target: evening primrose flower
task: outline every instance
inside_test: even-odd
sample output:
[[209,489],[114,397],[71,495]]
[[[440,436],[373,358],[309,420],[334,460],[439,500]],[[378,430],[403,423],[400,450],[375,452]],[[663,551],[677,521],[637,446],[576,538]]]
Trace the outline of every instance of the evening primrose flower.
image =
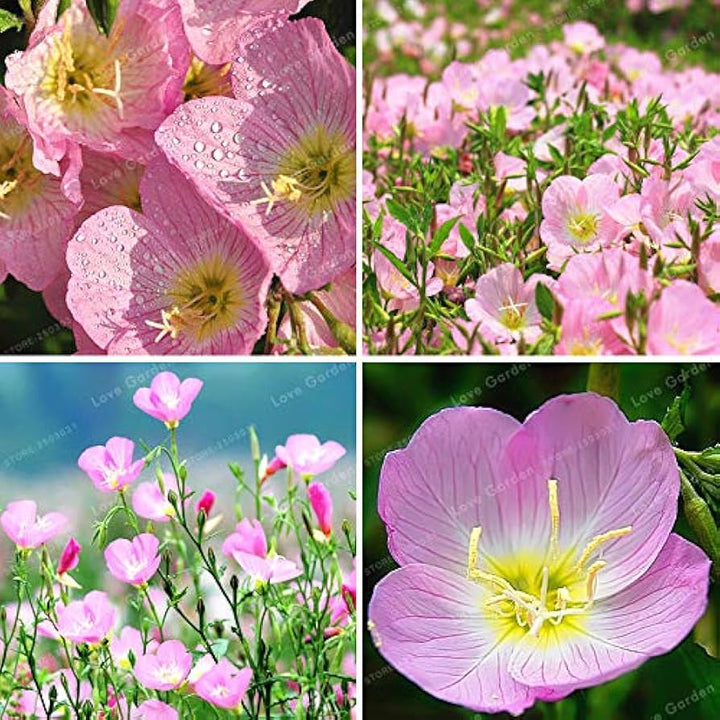
[[161,691],[167,691],[177,688],[185,681],[192,667],[192,655],[179,640],[169,640],[161,644],[152,652],[145,653],[137,658],[133,672],[138,681],[148,688]]
[[143,533],[130,540],[120,538],[110,543],[105,550],[104,555],[107,567],[111,575],[121,581],[136,586],[140,586],[146,583],[156,572],[160,564],[161,559],[158,553],[159,541],[157,537],[150,533]]
[[183,33],[179,8],[170,0],[124,0],[118,6],[117,16],[108,37],[100,33],[83,0],[73,0],[57,20],[58,1],[47,2],[40,13],[27,50],[13,54],[7,60],[6,86],[20,97],[27,113],[28,128],[36,144],[35,165],[44,172],[58,174],[58,161],[79,145],[106,152],[116,152],[127,158],[139,158],[152,147],[152,133],[166,115],[182,102],[182,87],[189,64],[189,47]]
[[165,423],[168,428],[176,428],[181,420],[185,418],[192,408],[193,403],[203,387],[203,382],[197,378],[187,378],[181,381],[173,372],[164,371],[154,376],[149,387],[140,388],[134,393],[133,400],[135,406],[152,417]]
[[201,676],[194,686],[196,694],[214,706],[230,710],[237,709],[242,701],[250,684],[253,674],[250,668],[238,669],[225,658],[221,658],[215,665]]
[[50,512],[42,516],[37,516],[37,504],[31,500],[21,500],[8,503],[7,507],[0,517],[0,524],[5,532],[18,548],[28,550],[36,548],[46,543],[66,528],[68,524],[68,518],[60,512]]
[[106,593],[99,591],[91,591],[81,600],[74,601],[65,606],[57,606],[57,629],[60,636],[72,642],[81,643],[97,644],[107,637],[113,628],[117,618],[117,612],[110,602]]
[[311,18],[290,23],[274,16],[257,19],[238,40],[233,67],[235,98],[208,97],[186,103],[172,114],[157,131],[155,138],[172,163],[178,166],[212,205],[242,227],[267,250],[273,269],[288,290],[300,294],[321,287],[352,266],[355,258],[355,107],[354,72],[329,39],[321,21]]
[[406,448],[387,454],[381,473],[379,509],[388,531],[390,552],[401,566],[378,583],[368,608],[369,628],[380,653],[397,669],[434,696],[478,711],[522,713],[538,699],[551,700],[614,678],[673,648],[685,637],[706,609],[710,561],[699,548],[671,532],[677,511],[679,474],[671,444],[656,422],[628,422],[613,401],[590,393],[552,398],[523,423],[489,408],[455,408],[444,410],[425,421]]
[[346,449],[334,440],[323,443],[314,435],[308,434],[295,434],[288,437],[284,445],[278,445],[275,449],[276,457],[304,478],[310,478],[332,468],[338,460],[346,454]]
[[144,466],[144,457],[134,462],[133,458],[135,445],[129,438],[120,437],[112,437],[103,445],[92,446],[83,451],[78,460],[78,465],[90,478],[97,489],[103,492],[113,492],[118,491],[136,480]]

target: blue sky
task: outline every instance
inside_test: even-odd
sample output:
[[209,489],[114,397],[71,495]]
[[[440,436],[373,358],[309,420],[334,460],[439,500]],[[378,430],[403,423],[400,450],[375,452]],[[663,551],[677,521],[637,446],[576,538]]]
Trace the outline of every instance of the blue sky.
[[264,451],[271,455],[276,444],[282,443],[290,433],[305,432],[316,434],[323,440],[334,439],[347,447],[349,461],[355,454],[355,367],[349,363],[179,363],[0,363],[0,410],[3,420],[0,436],[0,483],[11,478],[14,484],[57,478],[58,482],[77,474],[76,461],[82,450],[91,445],[104,443],[111,435],[122,435],[153,444],[162,441],[166,433],[162,424],[139,411],[131,402],[135,388],[148,385],[156,372],[169,369],[181,377],[198,377],[206,383],[187,419],[182,423],[179,432],[181,455],[195,457],[198,463],[248,457],[247,426],[256,426]]

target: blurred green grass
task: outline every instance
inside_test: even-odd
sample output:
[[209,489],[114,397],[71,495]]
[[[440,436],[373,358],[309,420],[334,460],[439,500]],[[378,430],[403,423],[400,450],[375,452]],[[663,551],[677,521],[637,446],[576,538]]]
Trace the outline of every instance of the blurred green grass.
[[[404,445],[423,420],[436,411],[455,404],[495,407],[521,420],[551,396],[585,390],[589,366],[576,363],[482,363],[371,363],[364,365],[363,456],[364,599],[367,604],[375,584],[396,566],[387,550],[387,536],[377,513],[378,478],[383,456],[390,450]],[[621,407],[629,419],[662,419],[666,410],[687,381],[692,391],[685,430],[678,443],[685,449],[703,449],[720,439],[720,366],[701,362],[686,364],[624,363],[621,372]],[[639,670],[583,694],[588,714],[580,714],[573,720],[649,720],[669,703],[683,698],[703,682],[692,677],[698,665],[697,646],[690,643],[679,652],[648,662]],[[387,665],[364,634],[364,700],[366,717],[379,716],[418,720],[468,718],[510,718],[507,714],[480,716],[433,699]],[[708,661],[716,691],[720,697],[720,661]],[[699,720],[708,716],[698,712],[698,707],[680,715],[688,720]],[[719,625],[702,629],[713,637],[718,637]],[[675,530],[687,535],[684,520],[680,517]],[[535,719],[543,716],[535,708],[522,717]],[[720,594],[713,597],[720,614]]]

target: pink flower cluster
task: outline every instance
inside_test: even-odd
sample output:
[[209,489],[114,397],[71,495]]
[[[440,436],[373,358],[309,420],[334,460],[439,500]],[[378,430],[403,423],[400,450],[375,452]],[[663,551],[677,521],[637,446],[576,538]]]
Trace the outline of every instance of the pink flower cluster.
[[[525,58],[512,59],[506,50],[490,50],[477,62],[451,61],[437,81],[403,75],[375,79],[370,89],[364,142],[374,170],[364,172],[363,191],[368,232],[376,233],[366,252],[380,307],[366,319],[367,348],[372,352],[523,353],[531,349],[560,354],[638,354],[683,355],[710,354],[720,351],[720,308],[714,300],[720,289],[720,140],[715,136],[720,124],[720,77],[695,66],[681,71],[664,69],[658,55],[608,43],[592,24],[579,22],[563,26],[564,41],[530,47]],[[412,196],[394,191],[395,184],[413,184],[407,177],[396,179],[399,153],[430,163],[444,162],[454,180],[446,196],[424,198],[435,206],[427,242],[447,223],[454,223],[434,256],[422,262],[396,204]],[[478,124],[498,134],[503,149],[481,159],[472,156]],[[449,319],[426,328],[422,339],[404,327],[429,305]],[[626,133],[630,123],[645,115],[656,128],[635,145]],[[579,139],[572,120],[582,113],[602,124]],[[578,141],[595,146],[584,167],[573,166]],[[682,140],[688,129],[694,133],[691,145]],[[388,315],[396,317],[388,334]],[[539,293],[547,300],[538,308]]]
[[[83,0],[73,0],[58,18],[59,0],[44,3],[26,48],[7,58],[6,88],[0,88],[0,281],[8,274],[43,294],[49,311],[74,331],[78,352],[85,354],[249,354],[268,330],[267,352],[297,351],[297,321],[306,324],[301,351],[340,346],[333,322],[353,325],[354,285],[355,72],[334,46],[319,19],[288,20],[305,3],[301,0],[231,0],[216,4],[201,0],[122,0],[109,35],[101,33]],[[298,303],[293,327],[279,305],[284,301]],[[321,290],[322,315],[304,295]],[[268,295],[274,275],[280,280],[276,294]]]

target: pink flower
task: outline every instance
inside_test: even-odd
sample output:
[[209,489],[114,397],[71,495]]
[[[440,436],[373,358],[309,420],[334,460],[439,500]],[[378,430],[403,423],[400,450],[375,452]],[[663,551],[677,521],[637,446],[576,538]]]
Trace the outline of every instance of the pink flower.
[[207,63],[222,64],[232,59],[237,39],[255,15],[268,12],[281,13],[287,16],[294,14],[307,4],[308,0],[226,0],[220,3],[209,0],[180,0],[180,4],[185,32],[195,54]]
[[630,350],[617,335],[610,319],[599,319],[609,311],[607,304],[600,299],[580,298],[574,298],[564,309],[561,327],[561,341],[555,346],[554,354],[561,355],[618,355],[629,354]]
[[110,603],[106,594],[99,591],[91,591],[81,600],[72,602],[65,606],[58,606],[57,611],[58,620],[57,627],[60,636],[75,643],[83,643],[96,644],[100,642],[110,633],[116,621],[117,614],[115,609]]
[[706,611],[710,561],[699,548],[671,532],[676,517],[680,480],[673,449],[666,435],[654,421],[629,422],[611,400],[589,393],[553,398],[521,423],[507,415],[489,408],[451,408],[430,417],[404,449],[387,454],[380,477],[379,511],[388,529],[390,553],[401,566],[378,583],[368,608],[369,626],[379,652],[398,670],[435,697],[480,711],[520,714],[536,701],[561,698],[574,690],[606,682],[675,647]]
[[703,241],[700,247],[700,253],[698,265],[698,275],[699,283],[705,292],[709,294],[720,293],[720,230],[716,230],[707,239]]
[[558,271],[564,262],[576,253],[593,251],[611,244],[617,240],[621,228],[607,213],[606,208],[619,198],[619,187],[606,175],[591,175],[582,180],[569,176],[558,177],[552,182],[543,195],[542,204],[543,219],[540,229],[541,240],[548,246],[547,256],[549,267]]
[[245,232],[225,220],[200,198],[182,174],[160,159],[148,167],[141,182],[142,215],[124,206],[106,208],[85,221],[68,246],[67,261],[71,272],[67,296],[67,305],[76,320],[98,346],[112,354],[249,354],[268,323],[264,303],[271,276],[263,253]]
[[275,453],[278,458],[297,473],[304,477],[310,477],[326,471],[333,467],[338,460],[346,454],[345,447],[334,441],[329,441],[321,444],[316,436],[308,434],[296,434],[288,437],[284,446],[276,446]]
[[133,654],[136,660],[146,652],[153,653],[157,647],[158,643],[154,640],[150,640],[145,648],[141,633],[136,629],[127,625],[122,630],[119,636],[114,636],[110,642],[110,652],[113,660],[117,666],[125,670],[132,670],[132,665],[130,659],[130,651]]
[[202,511],[206,517],[209,517],[215,502],[216,496],[212,491],[206,490],[199,499],[196,505],[196,512],[199,513]]
[[236,709],[240,704],[250,684],[253,675],[251,668],[244,668],[239,670],[226,659],[222,657],[217,664],[203,675],[195,684],[195,690],[196,694],[214,706],[229,710]]
[[583,55],[587,55],[602,49],[605,45],[605,40],[600,34],[595,26],[586,22],[578,22],[570,24],[563,25],[563,31],[565,44],[578,54]]
[[325,536],[329,537],[332,532],[332,519],[333,507],[331,495],[326,487],[320,482],[315,481],[310,483],[307,489],[310,503],[318,521],[320,529]]
[[43,516],[37,517],[37,504],[31,500],[22,500],[8,503],[7,507],[0,517],[0,524],[7,535],[19,548],[28,550],[36,548],[46,543],[64,530],[68,524],[68,519],[62,514],[58,512],[50,512]]
[[[387,257],[379,251],[375,250],[372,257],[372,264],[382,294],[389,299],[388,309],[404,312],[417,308],[420,300],[420,292],[418,286],[403,275]],[[425,297],[432,297],[442,291],[444,285],[443,280],[435,275],[435,265],[429,261],[427,268],[425,290]],[[417,262],[416,269],[416,278],[422,278],[422,266]],[[389,248],[400,260],[405,248],[399,256],[393,249]],[[386,218],[384,224],[388,223]]]
[[222,551],[225,555],[234,559],[241,567],[249,575],[257,582],[280,583],[293,579],[303,572],[295,563],[273,552],[268,553],[266,536],[261,524],[256,520],[251,521],[245,518],[236,526],[236,531],[226,538],[222,546]]
[[447,204],[436,204],[436,217],[438,226],[451,219],[457,217],[461,218],[452,229],[447,240],[443,243],[442,252],[457,258],[464,258],[469,256],[470,252],[461,239],[459,225],[462,224],[474,235],[476,231],[477,219],[486,209],[485,197],[481,194],[475,199],[479,187],[477,183],[468,185],[456,183],[450,189],[449,200]]
[[75,569],[79,562],[79,557],[81,550],[81,545],[71,536],[63,550],[59,561],[57,571],[58,575],[62,575]]
[[34,290],[45,290],[63,268],[65,249],[73,228],[73,223],[80,200],[77,176],[79,169],[79,152],[73,159],[63,163],[54,176],[42,173],[33,163],[33,140],[21,122],[25,120],[15,98],[4,88],[0,87],[0,281],[4,280],[7,270]]
[[535,302],[535,288],[540,281],[549,286],[553,284],[552,279],[541,275],[535,275],[524,281],[520,270],[510,263],[503,263],[479,278],[476,284],[476,297],[465,301],[465,309],[470,319],[476,323],[483,323],[483,332],[497,342],[506,342],[524,337],[528,343],[533,344],[541,335],[541,317]]
[[356,588],[357,580],[356,559],[353,559],[353,570],[343,575],[342,594],[344,600],[349,611],[355,611],[357,604],[357,597]]
[[152,149],[152,132],[167,114],[182,101],[182,88],[189,63],[188,45],[182,30],[179,8],[169,0],[123,0],[109,36],[101,35],[83,0],[72,0],[68,9],[56,21],[57,3],[48,3],[40,14],[27,50],[8,57],[7,87],[21,98],[28,117],[28,127],[35,142],[35,163],[40,170],[58,175],[58,162],[82,145],[99,151],[120,153],[123,157],[138,159]]
[[273,458],[265,467],[261,475],[261,479],[263,482],[268,478],[274,475],[280,470],[284,469],[288,466],[283,461],[276,457]]
[[159,700],[150,699],[145,701],[136,709],[131,712],[131,720],[179,720],[178,711]]
[[233,73],[236,99],[214,97],[188,102],[166,120],[156,134],[157,142],[171,160],[193,181],[199,192],[221,212],[226,214],[268,251],[273,269],[288,290],[300,294],[323,286],[355,263],[355,72],[335,48],[320,20],[309,18],[289,23],[272,16],[257,18],[237,42]]
[[151,534],[145,533],[137,536],[131,540],[120,538],[110,543],[105,550],[104,555],[108,569],[113,576],[119,580],[137,586],[144,584],[154,575],[160,564],[161,559],[158,554],[159,542],[158,538]]
[[154,377],[149,388],[144,387],[137,390],[133,397],[133,402],[138,408],[152,417],[162,421],[171,428],[177,427],[179,423],[190,412],[193,403],[203,386],[203,382],[196,378],[187,378],[181,382],[179,378],[172,372],[164,371]]
[[103,492],[114,492],[123,488],[137,479],[144,466],[144,458],[133,462],[134,444],[131,440],[121,437],[111,437],[105,445],[92,446],[83,451],[78,460],[78,465],[90,478],[97,489]]
[[157,482],[146,482],[138,485],[132,497],[132,506],[134,510],[140,517],[157,522],[164,523],[169,522],[171,518],[175,517],[175,510],[161,489]]
[[237,524],[235,532],[228,536],[224,542],[222,548],[223,553],[231,558],[235,552],[250,554],[263,558],[267,555],[267,540],[261,523],[257,520],[250,520],[244,517],[241,522]]
[[147,653],[137,658],[133,672],[138,681],[148,688],[163,691],[171,690],[180,686],[186,679],[192,666],[192,655],[180,641],[170,640],[160,644],[153,653]]
[[706,297],[702,290],[695,284],[685,281],[676,281],[663,291],[661,297],[650,306],[647,330],[647,355],[712,355],[720,352],[720,307]]

